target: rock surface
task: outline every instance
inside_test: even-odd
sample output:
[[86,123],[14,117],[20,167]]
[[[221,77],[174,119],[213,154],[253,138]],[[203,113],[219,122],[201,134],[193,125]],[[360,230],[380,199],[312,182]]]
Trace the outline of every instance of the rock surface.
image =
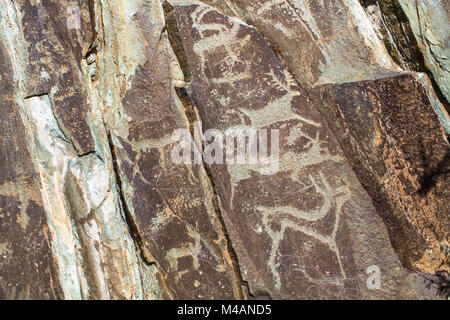
[[420,49],[423,54],[426,67],[430,70],[447,101],[450,102],[450,82],[449,78],[450,72],[450,28],[447,27],[450,16],[450,4],[446,1],[439,0],[427,1],[410,1],[400,0],[399,2],[408,19],[412,31]]
[[397,64],[404,69],[427,74],[431,85],[439,96],[440,101],[434,106],[439,118],[447,132],[450,133],[450,126],[448,114],[450,109],[449,102],[449,68],[448,57],[450,53],[450,30],[442,26],[447,24],[449,12],[448,4],[442,1],[411,1],[393,0],[387,1],[361,0],[368,14],[379,37],[384,43],[389,53]]
[[[445,2],[326,0],[203,0],[67,0],[0,0],[0,162],[0,299],[439,299],[440,285],[435,275],[449,272],[449,147],[448,28],[437,27],[448,22]],[[247,144],[268,160],[229,158]],[[370,282],[373,268],[380,271],[379,287]],[[178,162],[173,159],[178,147],[189,152]],[[184,145],[174,138],[177,134],[189,138]],[[261,147],[267,137],[266,151]]]
[[[330,2],[326,11],[314,1],[235,1],[238,14],[252,22],[277,49],[280,57],[292,71],[296,80],[304,86],[317,107],[325,117],[359,178],[371,196],[378,211],[388,226],[391,239],[403,263],[409,267],[424,270],[421,260],[435,259],[434,267],[427,265],[427,271],[438,269],[441,265],[440,244],[448,239],[448,179],[447,175],[450,162],[447,138],[441,126],[448,124],[448,115],[441,103],[436,103],[430,85],[422,74],[414,76],[400,69],[392,60],[383,44],[375,34],[370,21],[355,1],[343,0]],[[295,30],[304,37],[294,36],[289,30]],[[336,54],[345,48],[346,55]],[[412,249],[409,245],[412,241],[416,244]]]

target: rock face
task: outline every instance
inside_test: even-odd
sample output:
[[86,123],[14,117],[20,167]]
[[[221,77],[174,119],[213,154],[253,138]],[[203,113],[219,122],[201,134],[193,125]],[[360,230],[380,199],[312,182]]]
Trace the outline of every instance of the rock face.
[[[421,83],[412,74],[403,74],[397,76],[375,80],[325,86],[319,89],[325,102],[322,109],[337,135],[344,149],[348,155],[355,170],[387,224],[391,239],[403,263],[411,268],[423,269],[421,260],[431,258],[430,255],[440,255],[439,245],[448,238],[449,225],[448,188],[448,171],[450,163],[447,141]],[[441,261],[437,258],[434,266],[428,264],[426,268],[438,268]],[[415,244],[412,248],[409,243]]]
[[[1,94],[2,106],[1,131],[2,135],[1,146],[1,157],[2,161],[1,178],[1,274],[2,282],[1,286],[2,298],[14,299],[35,298],[55,299],[63,297],[55,260],[51,251],[50,234],[39,188],[39,176],[35,171],[30,151],[27,145],[26,132],[19,107],[15,101],[12,61],[8,55],[6,46],[3,42],[0,46],[0,59],[2,67],[1,76]],[[18,188],[21,192],[17,193]]]
[[[325,10],[314,1],[256,1],[237,1],[237,14],[247,18],[273,43],[280,55],[299,83],[303,84],[317,107],[323,114],[361,182],[371,196],[378,211],[387,224],[391,239],[404,265],[413,268],[423,270],[422,260],[435,260],[435,265],[425,268],[438,268],[441,263],[440,243],[448,239],[448,213],[447,200],[449,155],[448,142],[442,127],[448,125],[448,116],[444,107],[432,93],[430,82],[421,74],[414,75],[400,69],[393,61],[372,28],[370,21],[356,1],[329,1],[329,10]],[[346,55],[335,54],[345,49]],[[295,36],[288,30],[297,30]],[[411,241],[415,243],[414,247],[408,246]]]
[[440,88],[447,101],[450,101],[450,82],[449,78],[450,68],[450,63],[447,58],[450,56],[450,29],[442,26],[448,25],[448,20],[450,16],[450,4],[446,1],[437,0],[433,1],[416,1],[414,2],[402,0],[399,3],[407,17],[411,27],[411,29],[418,44],[419,48],[423,55],[426,66],[431,72]]
[[0,133],[0,299],[436,299],[442,296],[449,269],[449,148],[448,27],[445,1],[255,0],[127,0],[107,1],[0,0]]

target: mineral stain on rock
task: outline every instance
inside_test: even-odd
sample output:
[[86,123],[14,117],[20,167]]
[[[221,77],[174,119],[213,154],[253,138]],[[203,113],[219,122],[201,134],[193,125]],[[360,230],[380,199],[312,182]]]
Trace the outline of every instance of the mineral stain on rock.
[[[271,0],[94,0],[86,1],[24,0],[0,2],[0,299],[440,299],[448,296],[450,209],[449,93],[448,42],[448,6],[445,1]],[[226,151],[276,150],[276,166],[268,168],[267,163],[230,161],[215,162],[192,156],[202,154],[212,145],[225,147],[210,136],[223,137],[230,133],[242,133],[226,143]],[[173,160],[177,132],[184,132],[193,161],[180,163]],[[267,146],[253,140],[249,132],[267,133]]]

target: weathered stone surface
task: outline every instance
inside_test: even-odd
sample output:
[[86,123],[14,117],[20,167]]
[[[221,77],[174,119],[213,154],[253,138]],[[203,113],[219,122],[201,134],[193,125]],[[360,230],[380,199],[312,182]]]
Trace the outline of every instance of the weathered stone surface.
[[[434,299],[445,293],[449,258],[449,148],[443,127],[450,132],[446,101],[448,30],[436,26],[447,20],[444,1],[412,2],[407,1],[307,0],[65,0],[0,0],[0,299]],[[224,148],[224,164],[214,164],[198,155],[212,151],[208,142],[212,131],[218,136],[267,128],[269,163],[230,163],[225,151],[239,151],[239,140],[213,144]],[[173,157],[180,145],[173,132],[186,134],[195,161],[179,164]],[[380,290],[369,286],[370,270],[381,268]],[[262,150],[261,140],[249,144]]]
[[389,53],[397,64],[406,70],[422,71],[424,61],[416,40],[407,17],[397,0],[386,1],[366,0],[360,0],[373,24],[375,31],[386,47]]
[[271,41],[276,52],[278,51],[289,64],[296,65],[291,69],[296,79],[304,85],[309,87],[327,83],[338,83],[354,81],[362,78],[373,77],[389,72],[394,73],[400,70],[394,63],[375,33],[369,20],[357,0],[327,0],[319,2],[312,0],[299,1],[295,0],[261,0],[255,1],[239,0],[233,2],[240,12],[240,16],[256,27],[265,37]]
[[[60,129],[60,123],[55,117],[59,98],[52,94],[27,95],[29,61],[25,59],[27,53],[20,25],[21,5],[10,2],[1,2],[1,29],[6,48],[13,48],[4,52],[5,113],[9,111],[12,116],[5,124],[9,126],[5,148],[1,149],[5,165],[5,189],[3,209],[5,222],[2,226],[1,234],[14,244],[13,248],[5,242],[5,250],[1,253],[9,258],[1,270],[5,275],[2,294],[7,298],[14,298],[14,292],[18,298],[112,299],[157,298],[159,294],[155,269],[141,261],[134,243],[123,218],[107,136],[101,120],[91,119],[88,129],[94,133],[97,140],[95,153],[79,156],[76,143]],[[89,91],[90,75],[86,71],[76,88],[59,84],[54,86],[63,96],[72,90]],[[87,114],[77,110],[77,118],[87,119]],[[9,140],[14,125],[17,138]],[[34,279],[37,270],[42,273],[39,279]],[[95,114],[98,110],[89,108],[87,112]],[[85,72],[87,62],[81,62],[82,68]],[[71,110],[60,109],[70,115]],[[59,64],[55,62],[54,67],[59,68]],[[20,197],[12,197],[16,192]],[[23,123],[19,123],[19,114]]]
[[[423,54],[418,46],[408,20],[397,1],[361,1],[366,7],[367,16],[357,0],[323,1],[325,2],[292,0],[254,1],[239,0],[231,2],[223,0],[208,0],[208,2],[219,8],[227,7],[232,9],[232,13],[255,26],[271,44],[275,52],[281,56],[298,82],[307,87],[330,83],[343,83],[368,79],[376,79],[394,75],[402,70],[393,61],[405,69],[420,72],[429,72],[424,65]],[[448,104],[445,100],[434,104],[434,108],[447,132],[450,132],[450,119],[448,115]],[[434,89],[439,89],[433,82]],[[440,89],[437,95],[442,95]]]
[[420,49],[423,53],[426,66],[433,73],[434,77],[447,101],[450,102],[450,31],[448,24],[450,17],[450,5],[448,1],[437,0],[423,1],[414,1],[398,0],[404,12],[408,18],[410,25]]
[[[243,280],[248,282],[250,293],[255,296],[269,296],[275,298],[325,298],[400,297],[399,288],[408,296],[421,295],[420,282],[402,269],[393,251],[389,249],[383,226],[367,196],[348,165],[337,142],[333,137],[327,125],[305,93],[293,80],[260,34],[240,20],[226,17],[217,11],[200,3],[173,0],[176,14],[192,76],[189,88],[202,119],[204,130],[216,128],[224,132],[231,128],[280,129],[280,170],[272,175],[262,175],[258,167],[227,164],[210,166],[220,199],[221,210],[240,264]],[[388,282],[392,283],[391,292],[374,294],[368,292],[362,280],[366,269],[370,264],[389,265]],[[372,248],[379,256],[373,256],[362,248]],[[362,234],[373,234],[372,238],[358,237]]]
[[[239,15],[252,22],[273,44],[280,56],[294,74],[297,81],[306,87],[315,104],[327,120],[361,181],[371,196],[385,222],[389,225],[391,238],[405,266],[433,272],[441,266],[440,243],[448,241],[448,206],[436,204],[447,202],[445,175],[448,162],[448,142],[435,113],[443,125],[448,129],[449,119],[445,109],[436,97],[426,76],[409,74],[402,71],[393,63],[382,43],[375,35],[370,22],[357,1],[332,1],[334,10],[326,10],[314,1],[237,1]],[[353,87],[354,94],[342,94],[338,104],[347,110],[345,116],[335,103],[330,103],[322,92],[337,89]],[[337,57],[325,60],[312,74],[305,66],[311,66],[317,55]],[[438,176],[442,181],[437,191],[429,193],[428,184],[434,185]],[[434,259],[433,267],[424,268],[420,260],[429,260],[431,255]],[[294,29],[311,36],[302,37],[289,31]],[[409,168],[410,174],[400,174],[401,168]],[[344,44],[348,49],[345,55],[340,54]],[[413,249],[407,244],[416,241]],[[316,50],[306,52],[300,50]]]
[[[449,238],[449,211],[448,196],[449,184],[448,173],[450,162],[449,146],[443,131],[428,99],[424,87],[413,74],[403,74],[396,77],[337,85],[328,85],[320,89],[323,101],[322,110],[339,138],[342,145],[364,185],[374,200],[388,226],[391,239],[405,266],[433,272],[441,267],[440,244]],[[419,260],[428,259],[429,255],[434,256],[435,262],[424,269]]]
[[[447,20],[445,11],[440,1],[422,2],[414,2],[393,0],[389,1],[361,0],[367,12],[378,35],[397,64],[405,70],[426,73],[431,79],[427,81],[425,87],[429,87],[436,92],[440,100],[435,102],[434,108],[442,124],[448,133],[450,133],[450,118],[448,114],[449,107],[448,98],[448,64],[447,59],[449,48],[448,44],[449,34],[447,28],[441,28],[443,21]],[[417,5],[423,7],[424,12],[417,11]],[[433,93],[428,93],[432,100]],[[433,39],[428,41],[427,35]]]
[[32,158],[27,145],[26,132],[19,108],[15,101],[13,70],[10,54],[4,41],[0,39],[0,124],[0,159],[1,163],[0,172],[0,299],[55,299],[63,297],[61,288],[56,270],[56,262],[50,248],[52,236],[49,232],[45,213],[39,191],[39,178],[34,169]]
[[[19,45],[25,47],[24,57],[19,57],[27,62],[25,72],[25,96],[48,94],[53,102],[55,115],[64,133],[71,138],[78,153],[83,154],[94,150],[93,140],[88,122],[89,101],[83,85],[83,77],[81,73],[81,61],[95,39],[95,35],[91,26],[94,22],[89,6],[92,1],[71,0],[62,2],[56,0],[52,1],[48,0],[39,1],[21,0],[16,5],[20,13],[22,30],[24,39]],[[68,16],[80,13],[80,29],[70,29]]]
[[[111,33],[120,31],[120,17],[114,17],[110,30],[105,30],[105,37],[113,36],[121,41],[118,45],[130,46],[129,34],[139,35],[138,41],[142,44],[136,50],[141,60],[133,66],[134,70],[126,80],[127,90],[113,98],[121,101],[119,113],[124,116],[114,124],[110,123],[111,137],[125,202],[142,240],[142,249],[150,262],[156,262],[165,280],[167,298],[202,299],[218,298],[227,299],[242,297],[242,290],[234,272],[231,259],[227,250],[226,240],[215,212],[212,190],[205,172],[201,166],[173,164],[171,158],[171,152],[177,141],[171,141],[172,132],[177,129],[188,129],[189,123],[181,103],[178,99],[174,86],[177,78],[182,80],[183,76],[168,40],[167,28],[165,26],[163,9],[159,1],[149,1],[136,6],[130,20],[127,35],[123,37]],[[114,54],[115,47],[111,48],[107,47],[104,55]],[[111,109],[107,111],[111,116],[118,109]],[[119,54],[118,60],[130,58]],[[111,13],[115,13],[115,6],[111,6]],[[111,86],[105,84],[105,93]],[[115,72],[118,68],[113,68],[110,72]],[[129,6],[124,1],[122,5]]]

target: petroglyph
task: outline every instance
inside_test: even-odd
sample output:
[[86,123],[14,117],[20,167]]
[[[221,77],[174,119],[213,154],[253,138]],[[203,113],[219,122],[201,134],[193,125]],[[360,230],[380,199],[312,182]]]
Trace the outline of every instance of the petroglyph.
[[[341,255],[335,239],[342,213],[342,207],[350,198],[350,191],[347,185],[342,185],[337,188],[333,188],[326,180],[322,172],[318,171],[320,180],[310,175],[311,184],[304,188],[314,188],[324,199],[321,205],[307,212],[294,207],[287,206],[271,207],[258,206],[256,209],[262,214],[262,219],[263,229],[270,237],[272,241],[270,254],[268,263],[275,278],[276,283],[276,287],[279,291],[281,284],[280,275],[279,271],[280,263],[276,261],[279,255],[278,249],[287,228],[301,232],[327,245],[336,256],[343,280],[347,277],[341,261]],[[303,220],[308,222],[317,221],[324,218],[334,208],[336,208],[333,228],[331,234],[323,234],[301,224]],[[281,225],[279,231],[272,229],[271,224],[274,220]]]
[[[225,17],[210,7],[193,5],[189,7],[180,6],[179,15],[184,17],[188,13],[192,20],[189,33],[196,36],[191,48],[187,45],[188,58],[192,51],[191,61],[199,61],[190,65],[196,76],[191,84],[193,93],[197,98],[205,90],[213,93],[213,98],[233,123],[225,125],[224,120],[213,117],[211,105],[198,104],[201,117],[206,125],[231,130],[237,130],[270,128],[279,130],[281,135],[280,158],[280,170],[269,182],[262,178],[255,165],[226,165],[226,172],[229,176],[230,181],[221,181],[231,187],[229,201],[221,203],[230,221],[234,220],[233,215],[244,216],[255,228],[251,231],[243,231],[259,235],[260,241],[265,242],[270,238],[270,243],[264,245],[268,248],[267,267],[273,278],[273,291],[282,292],[283,288],[280,261],[280,245],[285,239],[286,230],[302,234],[327,246],[336,259],[341,278],[346,279],[346,272],[341,261],[341,255],[335,239],[340,224],[343,206],[350,198],[350,188],[341,180],[338,185],[328,182],[328,176],[320,168],[331,168],[343,161],[341,154],[329,148],[331,142],[326,134],[327,130],[317,113],[313,111],[308,99],[288,73],[269,50],[263,39],[259,39],[256,31],[239,20]],[[247,200],[252,205],[243,207],[242,196],[249,184],[253,184],[251,192],[263,192],[271,187],[278,189],[284,184],[297,186],[291,194],[269,194],[269,200],[259,196]],[[314,196],[315,203],[302,209],[305,204],[287,199],[295,199],[296,195],[302,197],[303,193]],[[334,221],[328,233],[319,230],[312,224],[330,218]],[[238,90],[245,86],[245,99],[230,101],[229,97],[241,94]],[[180,18],[182,32],[186,29],[184,24],[186,20]],[[242,226],[230,224],[229,227],[243,230]],[[237,250],[245,259],[248,252]],[[207,20],[216,17],[215,23],[211,24]],[[264,59],[266,63],[262,67],[257,64]],[[223,171],[221,167],[216,167],[214,172]],[[228,193],[223,189],[218,190],[223,194]],[[304,145],[300,149],[300,140]],[[268,183],[263,188],[262,183]],[[269,98],[269,91],[273,94]],[[247,61],[241,66],[242,61]]]
[[[407,1],[315,0],[104,0],[36,1],[0,1],[0,299],[435,299],[437,287],[425,284],[423,276],[404,267],[431,273],[449,270],[444,257],[448,242],[448,141],[431,107],[448,128],[445,95],[445,42],[447,30],[437,28],[449,15],[443,1],[436,0],[436,5],[406,5]],[[371,287],[368,269],[378,266],[378,281]],[[401,65],[424,74],[399,69],[387,52]],[[394,50],[384,48],[383,43],[394,42]],[[363,7],[377,16],[372,22]]]

